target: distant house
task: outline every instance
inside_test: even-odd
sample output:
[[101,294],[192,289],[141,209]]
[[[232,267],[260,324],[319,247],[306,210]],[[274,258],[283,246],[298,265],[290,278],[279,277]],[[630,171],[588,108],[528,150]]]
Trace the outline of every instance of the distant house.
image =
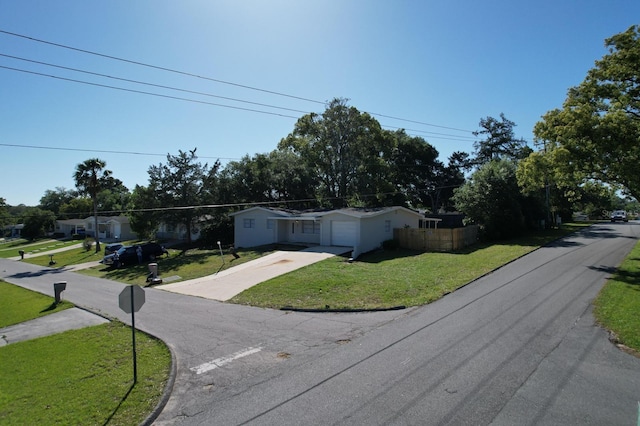
[[[124,240],[137,239],[138,237],[131,229],[128,216],[106,216],[104,217],[98,216],[98,236],[100,240]],[[88,236],[95,237],[96,233],[95,230],[94,217],[92,216],[82,219],[60,220],[56,221],[55,232],[64,234],[66,236],[70,236],[74,234],[84,234]]]
[[393,229],[407,227],[418,228],[420,221],[424,216],[417,212],[400,206],[364,209],[348,208],[324,211],[298,212],[271,208],[255,207],[230,214],[234,219],[234,237],[236,247],[252,247],[275,243],[292,243],[329,246],[341,246],[351,248],[353,257],[380,247],[383,241],[393,239]]
[[[174,240],[187,241],[187,227],[183,224],[179,224],[175,225],[162,222],[159,226],[156,232],[156,238],[159,239]],[[207,217],[204,217],[191,226],[191,241],[197,241],[200,237],[202,227],[207,219]]]
[[17,238],[21,237],[21,233],[23,228],[24,228],[24,224],[16,224],[12,225],[8,225],[3,228],[2,235],[0,235],[0,237]]

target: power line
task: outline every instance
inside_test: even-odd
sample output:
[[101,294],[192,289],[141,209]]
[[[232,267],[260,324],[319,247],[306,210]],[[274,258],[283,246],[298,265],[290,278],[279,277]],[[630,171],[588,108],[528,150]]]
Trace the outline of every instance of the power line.
[[[87,152],[96,153],[119,154],[129,155],[150,156],[159,156],[166,157],[167,154],[153,153],[122,151],[107,150],[89,149],[54,147],[31,145],[22,145],[16,144],[0,143],[0,146],[23,148],[51,150],[64,151]],[[228,161],[239,160],[241,159],[239,158],[219,157],[203,156],[198,156],[197,158],[207,159],[230,160]]]
[[92,55],[127,63],[164,71],[183,75],[229,85],[262,92],[285,97],[321,104],[326,104],[324,102],[268,90],[240,84],[212,78],[199,75],[187,72],[140,62],[117,57],[96,52],[47,41],[19,34],[10,32],[4,30],[0,30],[0,33],[22,38],[37,42]]
[[263,111],[253,109],[234,106],[215,103],[199,100],[185,98],[174,96],[155,93],[107,85],[80,80],[63,77],[16,68],[4,66],[0,66],[0,68],[30,74],[66,81],[106,88],[128,92],[140,94],[183,101],[208,105],[221,107],[252,112],[283,117],[287,118],[298,119],[298,117],[281,114],[273,112]]
[[[228,85],[275,95],[309,102],[319,104],[326,105],[327,101],[322,101],[296,96],[274,91],[217,79],[188,72],[127,59],[61,44],[3,30],[0,30],[0,33],[24,39],[57,47],[101,57],[127,63],[159,70],[178,74]],[[450,130],[472,133],[472,131],[457,128],[438,125],[420,121],[407,119],[376,113],[368,112],[368,114],[381,117],[433,127],[443,128]]]
[[15,56],[0,53],[0,56],[18,60],[56,68],[63,69],[86,74],[137,84],[177,91],[228,100],[260,106],[305,114],[310,113],[307,111],[299,110],[266,104],[217,95],[184,89],[163,85],[151,83],[114,76],[70,67],[43,62]]
[[[200,103],[208,105],[241,110],[290,118],[299,119],[297,117],[276,113],[209,102],[186,98],[131,89],[74,79],[22,69],[4,66],[0,65],[1,68],[13,71],[26,73],[49,78],[57,79],[70,82],[135,93],[189,102]],[[289,111],[307,114],[310,112],[305,111],[242,100],[200,92],[177,88],[118,77],[52,64],[17,57],[0,53],[0,56],[73,71],[128,82],[189,93],[219,98]],[[432,135],[436,139],[466,141],[475,139],[468,137],[412,129],[408,129],[395,126],[381,125],[383,127],[393,129],[403,129],[408,131]]]

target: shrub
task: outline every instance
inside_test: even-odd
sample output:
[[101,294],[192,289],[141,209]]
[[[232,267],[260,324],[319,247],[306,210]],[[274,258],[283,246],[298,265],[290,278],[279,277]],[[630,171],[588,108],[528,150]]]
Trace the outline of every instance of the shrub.
[[86,251],[90,251],[92,248],[93,244],[93,240],[89,238],[85,238],[83,242],[83,246]]
[[390,239],[382,242],[382,248],[385,250],[394,250],[399,248],[399,241],[394,239]]

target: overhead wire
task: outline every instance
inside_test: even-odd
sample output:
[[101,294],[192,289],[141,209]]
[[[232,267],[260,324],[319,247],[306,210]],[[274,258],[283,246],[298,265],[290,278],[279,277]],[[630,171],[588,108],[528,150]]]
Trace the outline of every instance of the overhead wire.
[[[0,29],[0,33],[62,48],[109,59],[122,62],[178,74],[219,83],[270,94],[319,104],[326,105],[327,101],[321,101],[289,94],[236,83],[204,76],[197,74],[166,67],[154,65],[138,61],[127,59],[92,51],[36,38]],[[472,133],[472,131],[453,127],[438,125],[421,121],[408,119],[377,113],[363,111],[371,115],[433,127],[441,128],[468,133]]]

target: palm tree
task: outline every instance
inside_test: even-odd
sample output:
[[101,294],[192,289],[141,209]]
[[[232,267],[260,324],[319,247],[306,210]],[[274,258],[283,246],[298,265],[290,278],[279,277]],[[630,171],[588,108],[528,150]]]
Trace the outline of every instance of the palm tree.
[[100,248],[98,224],[98,209],[97,196],[101,189],[106,186],[110,179],[112,172],[108,170],[103,170],[106,165],[106,161],[94,158],[77,165],[74,177],[75,183],[79,193],[83,195],[87,195],[91,198],[93,205],[94,228],[96,247],[96,253],[100,252]]

